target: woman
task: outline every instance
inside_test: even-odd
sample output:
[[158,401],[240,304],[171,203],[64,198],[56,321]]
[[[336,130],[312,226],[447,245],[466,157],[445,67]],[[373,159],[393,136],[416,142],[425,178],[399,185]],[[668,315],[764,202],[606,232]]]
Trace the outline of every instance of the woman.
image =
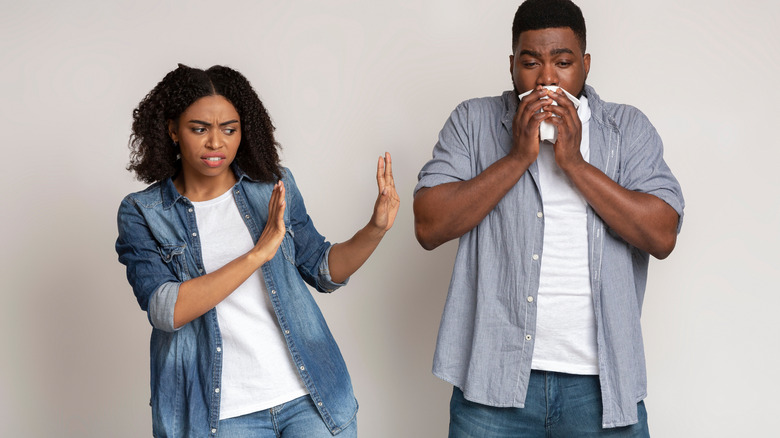
[[117,250],[138,301],[154,328],[151,337],[151,399],[154,437],[256,436],[287,437],[356,436],[356,402],[343,358],[305,282],[321,292],[333,292],[364,263],[393,224],[400,202],[394,186],[390,154],[380,157],[377,167],[378,196],[370,222],[346,242],[331,245],[315,230],[290,171],[280,166],[273,126],[267,112],[246,78],[228,67],[214,66],[205,71],[181,65],[166,76],[134,109],[129,170],[150,187],[126,197],[119,208]]

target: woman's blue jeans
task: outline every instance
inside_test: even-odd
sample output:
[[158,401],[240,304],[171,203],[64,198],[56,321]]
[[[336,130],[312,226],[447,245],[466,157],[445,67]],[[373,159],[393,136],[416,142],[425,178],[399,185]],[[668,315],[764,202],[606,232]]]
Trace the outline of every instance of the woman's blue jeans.
[[[309,394],[268,409],[237,417],[220,420],[218,437],[223,438],[333,438],[318,412]],[[338,438],[355,438],[357,434],[356,420],[353,421],[337,435]]]
[[573,375],[553,372],[532,371],[528,391],[524,408],[498,408],[467,401],[458,387],[454,388],[450,406],[449,438],[537,438],[608,437],[612,438],[649,437],[646,409],[643,402],[638,403],[639,423],[630,426],[606,429],[602,428],[602,402],[598,376]]

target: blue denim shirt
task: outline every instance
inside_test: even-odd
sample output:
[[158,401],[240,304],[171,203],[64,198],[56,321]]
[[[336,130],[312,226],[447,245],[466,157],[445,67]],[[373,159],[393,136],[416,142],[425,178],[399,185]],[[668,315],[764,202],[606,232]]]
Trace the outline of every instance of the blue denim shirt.
[[[200,242],[194,210],[190,201],[178,193],[172,181],[168,179],[126,197],[121,203],[118,214],[118,236],[116,247],[120,262],[126,266],[127,277],[141,308],[147,312],[153,328],[151,336],[151,399],[154,437],[215,437],[219,430],[220,387],[222,363],[222,344],[216,311],[213,309],[177,330],[173,330],[173,309],[181,282],[204,274]],[[302,197],[289,170],[284,169],[283,178],[286,189],[286,208],[284,214],[286,234],[274,258],[260,267],[272,305],[294,363],[324,422],[334,435],[354,420],[358,407],[344,360],[315,302],[304,281],[321,292],[331,292],[340,286],[331,280],[328,268],[328,255],[331,245],[318,233],[306,211]],[[257,241],[268,219],[268,205],[274,184],[255,182],[234,166],[238,181],[232,189],[239,210],[253,239]]]
[[[497,407],[523,407],[530,376],[536,329],[537,296],[544,245],[544,215],[537,164],[533,163],[518,182],[476,227],[461,237],[440,327],[433,367],[434,375],[460,388],[468,400]],[[637,423],[637,402],[646,397],[646,373],[640,319],[648,269],[649,255],[625,242],[588,206],[587,219],[589,266],[597,328],[598,363],[603,403],[603,427],[616,427]],[[590,131],[590,163],[625,188],[655,195],[673,207],[680,216],[678,231],[682,223],[684,202],[679,184],[664,161],[661,139],[646,117],[637,108],[602,101],[590,86],[584,92],[591,108]],[[431,159],[421,170],[416,190],[444,183],[472,179],[508,153],[512,145],[512,121],[519,102],[515,92],[505,92],[502,96],[469,100],[458,105],[441,131]]]

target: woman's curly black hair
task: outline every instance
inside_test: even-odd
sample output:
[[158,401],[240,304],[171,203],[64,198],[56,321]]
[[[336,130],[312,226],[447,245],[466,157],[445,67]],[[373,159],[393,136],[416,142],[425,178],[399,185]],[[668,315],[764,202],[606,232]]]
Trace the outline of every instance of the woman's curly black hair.
[[241,140],[234,163],[252,179],[271,183],[282,176],[278,151],[279,145],[274,138],[274,127],[264,106],[249,82],[242,74],[230,68],[222,66],[213,66],[205,71],[179,64],[177,68],[166,75],[139,104],[133,112],[133,122],[130,140],[131,157],[127,170],[135,172],[137,179],[150,184],[176,175],[182,167],[178,157],[179,149],[168,134],[168,120],[177,121],[180,115],[195,101],[206,96],[221,95],[231,102],[239,114],[241,125]]

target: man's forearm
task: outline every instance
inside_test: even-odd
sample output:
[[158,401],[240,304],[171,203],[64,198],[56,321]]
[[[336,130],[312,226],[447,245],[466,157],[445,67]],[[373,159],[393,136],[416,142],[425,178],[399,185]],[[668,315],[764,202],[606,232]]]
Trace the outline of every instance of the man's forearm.
[[429,251],[450,240],[458,238],[478,225],[524,174],[530,164],[508,156],[497,161],[474,178],[469,180],[442,184],[434,187],[420,189],[416,194],[414,200],[415,234],[419,243]]
[[676,245],[678,214],[670,205],[654,195],[629,190],[616,183],[595,167],[584,161],[573,168],[564,170],[568,177],[602,220],[628,243],[660,259],[667,257]]

